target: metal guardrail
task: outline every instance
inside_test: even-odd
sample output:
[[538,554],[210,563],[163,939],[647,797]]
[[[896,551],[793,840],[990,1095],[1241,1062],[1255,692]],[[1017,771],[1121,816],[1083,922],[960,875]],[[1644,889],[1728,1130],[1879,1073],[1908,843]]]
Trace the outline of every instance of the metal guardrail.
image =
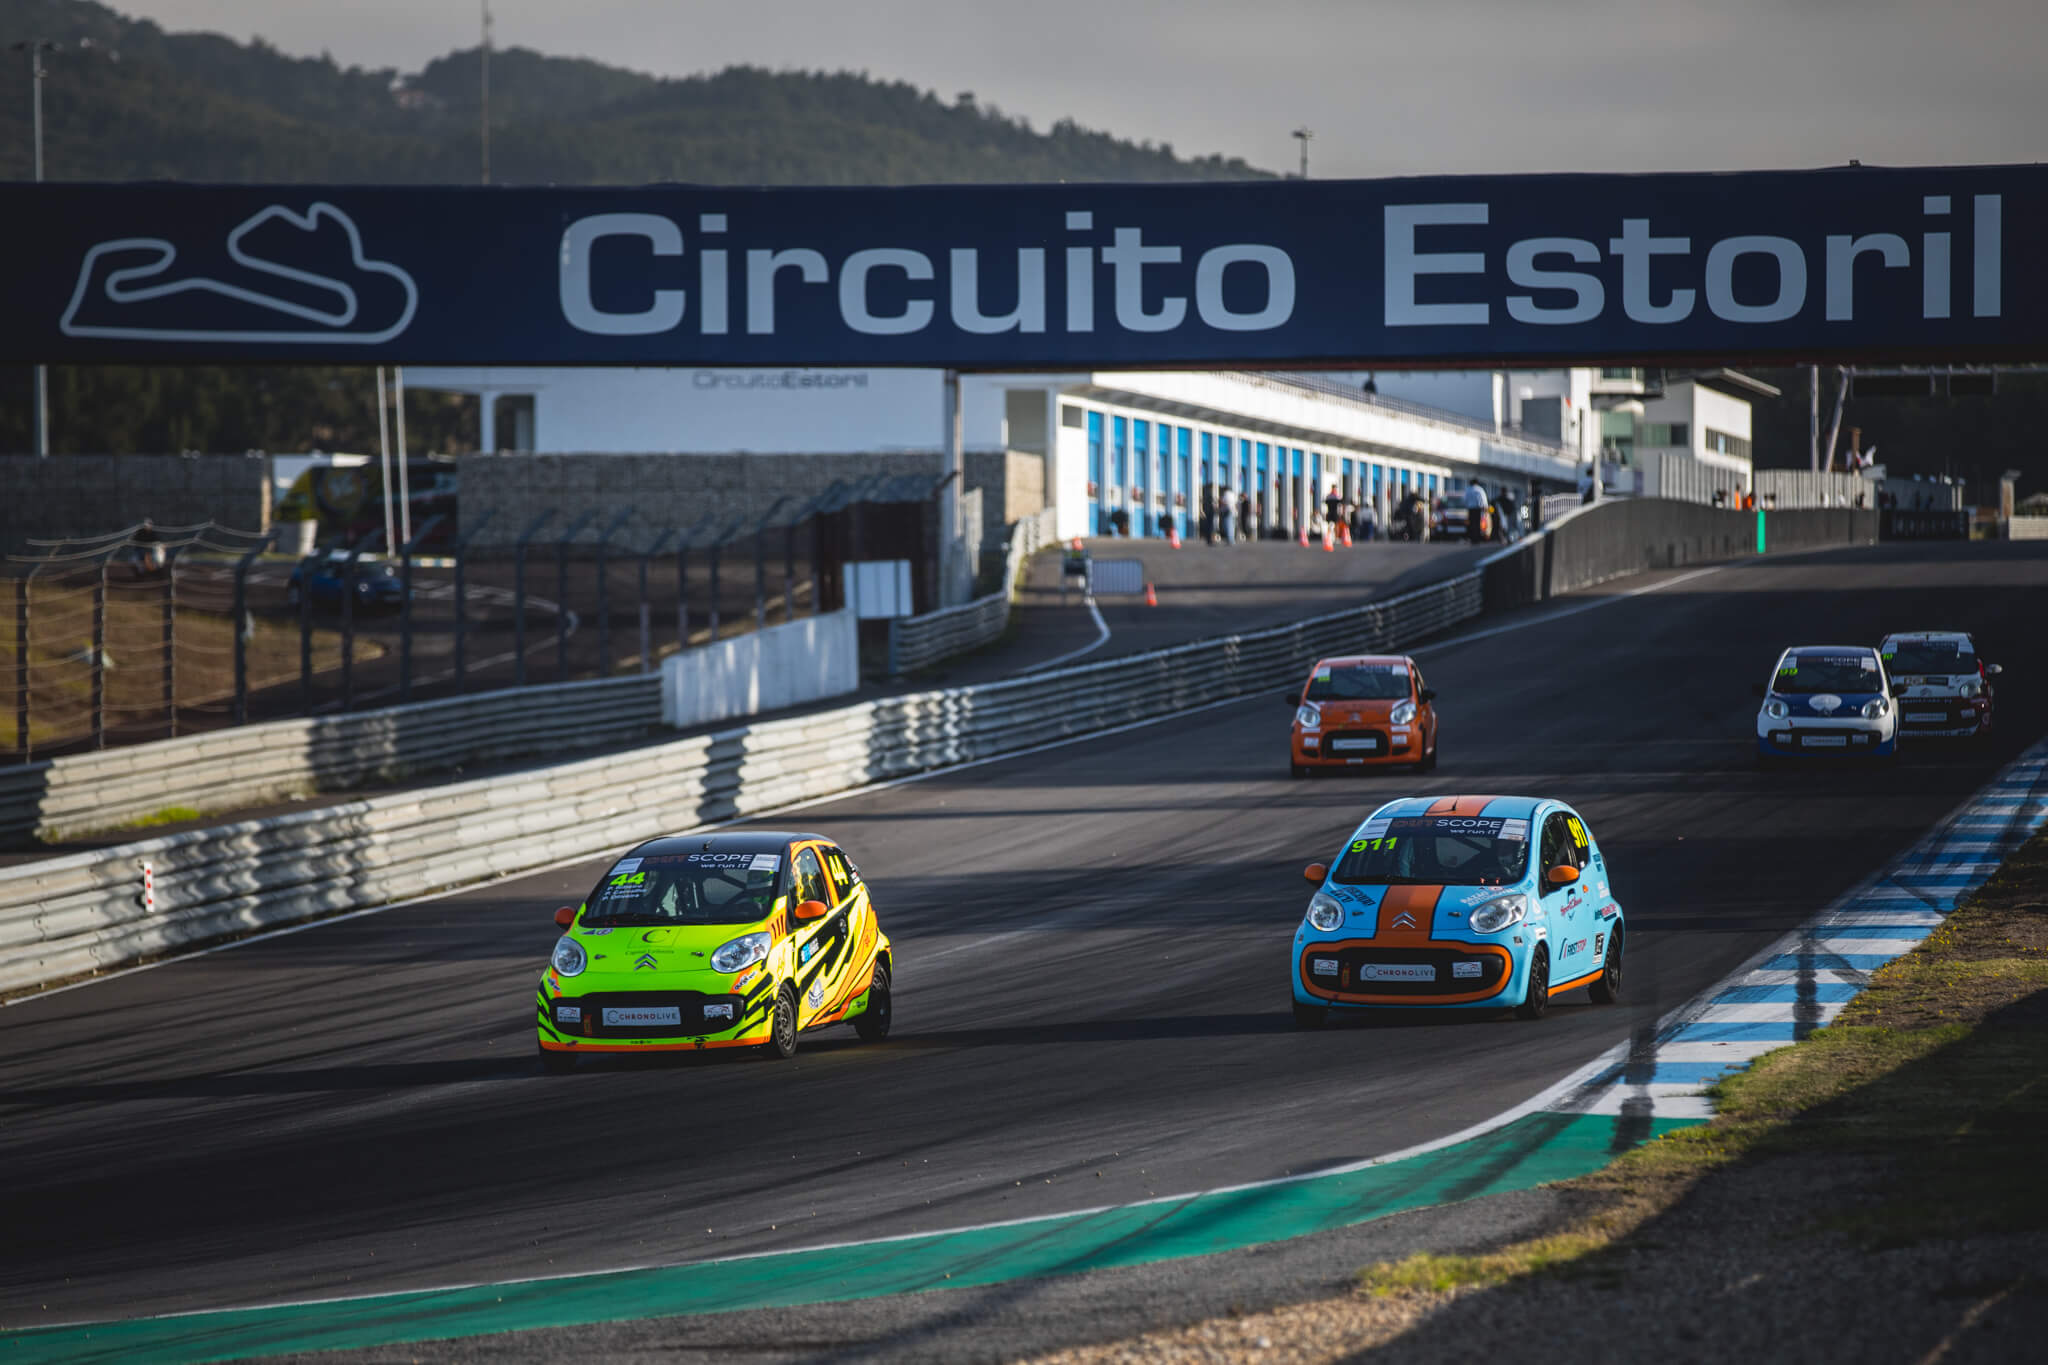
[[1396,597],[1293,624],[1000,682],[867,702],[811,716],[760,723],[532,771],[410,791],[0,869],[0,991],[23,990],[261,928],[361,908],[624,845],[657,831],[706,825],[925,769],[984,758],[1285,684],[1325,653],[1399,648],[1481,613],[1481,575],[1473,573]]
[[1057,541],[1053,508],[1019,520],[1013,527],[1006,551],[1003,584],[996,590],[964,605],[889,621],[887,672],[894,678],[925,669],[948,657],[998,639],[1008,627],[1010,610],[1031,554]]

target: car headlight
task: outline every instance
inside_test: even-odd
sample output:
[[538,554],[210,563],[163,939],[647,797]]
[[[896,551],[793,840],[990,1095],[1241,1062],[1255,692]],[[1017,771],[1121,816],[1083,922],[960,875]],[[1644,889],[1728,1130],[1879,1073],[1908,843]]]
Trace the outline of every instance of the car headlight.
[[1326,932],[1337,930],[1343,922],[1344,910],[1340,903],[1326,893],[1318,891],[1312,899],[1307,914],[1307,921],[1315,929]]
[[1980,696],[1983,690],[1982,685],[1978,682],[1973,680],[1964,683],[1959,690],[1959,695],[1965,698],[1974,698]]
[[1296,715],[1296,721],[1303,729],[1318,729],[1320,724],[1320,712],[1318,707],[1312,704],[1304,703],[1299,708]]
[[1889,701],[1882,697],[1877,697],[1865,703],[1861,709],[1861,714],[1867,719],[1877,719],[1885,715],[1889,709]]
[[1785,701],[1773,698],[1766,702],[1764,709],[1765,715],[1773,719],[1785,719],[1789,714],[1789,709]]
[[1394,725],[1404,725],[1412,722],[1415,717],[1417,708],[1413,700],[1401,700],[1391,710],[1389,718]]
[[1469,922],[1472,929],[1479,932],[1491,933],[1523,921],[1527,913],[1527,896],[1518,893],[1497,897],[1471,912]]
[[722,973],[735,973],[765,959],[772,942],[771,935],[765,931],[756,931],[728,941],[713,952],[709,960],[712,968]]
[[551,957],[552,966],[563,977],[572,977],[581,974],[587,966],[587,955],[581,945],[572,938],[565,936],[558,940]]

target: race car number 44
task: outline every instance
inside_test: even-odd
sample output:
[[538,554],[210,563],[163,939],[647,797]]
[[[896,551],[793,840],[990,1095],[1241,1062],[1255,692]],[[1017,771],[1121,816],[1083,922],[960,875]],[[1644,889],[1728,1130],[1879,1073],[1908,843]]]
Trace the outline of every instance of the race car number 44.
[[680,1007],[666,1007],[608,1007],[603,1010],[603,1021],[606,1026],[633,1026],[680,1025]]
[[1436,968],[1429,964],[1363,964],[1360,969],[1360,979],[1371,981],[1435,982],[1437,976]]

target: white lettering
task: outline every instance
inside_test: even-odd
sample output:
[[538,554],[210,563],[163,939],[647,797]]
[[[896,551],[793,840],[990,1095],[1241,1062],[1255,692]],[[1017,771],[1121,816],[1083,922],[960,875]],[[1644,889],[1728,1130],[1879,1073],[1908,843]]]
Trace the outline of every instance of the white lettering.
[[1092,247],[1067,247],[1065,254],[1066,263],[1067,331],[1077,333],[1092,332],[1094,324],[1094,284]]
[[1488,205],[1481,203],[1455,204],[1389,205],[1384,208],[1384,318],[1386,326],[1459,325],[1487,325],[1491,316],[1487,303],[1425,304],[1416,303],[1416,279],[1422,274],[1479,274],[1486,269],[1483,252],[1419,254],[1416,249],[1416,229],[1421,226],[1482,225],[1488,221]]
[[[1709,251],[1706,267],[1705,288],[1710,312],[1725,320],[1746,323],[1774,323],[1794,318],[1804,305],[1807,281],[1806,261],[1801,247],[1787,238],[1765,235],[1732,236],[1716,243]],[[1773,256],[1777,263],[1778,287],[1772,302],[1752,305],[1740,303],[1734,296],[1732,279],[1734,264],[1741,256],[1754,254]]]
[[1896,234],[1880,233],[1856,237],[1848,235],[1829,235],[1826,240],[1826,319],[1832,321],[1848,321],[1854,318],[1854,270],[1857,257],[1866,253],[1877,252],[1884,267],[1890,269],[1907,268],[1910,263],[1910,251],[1904,240]]
[[671,220],[655,214],[615,213],[588,216],[571,223],[564,231],[559,251],[559,302],[566,321],[581,332],[597,335],[645,335],[674,329],[682,320],[686,301],[685,290],[654,290],[647,308],[635,312],[618,312],[598,309],[591,295],[590,253],[593,243],[609,235],[645,238],[653,256],[681,256],[683,249],[682,230]]
[[930,300],[908,299],[901,314],[881,317],[871,312],[868,301],[868,275],[878,268],[897,268],[911,281],[930,281],[935,276],[931,261],[921,252],[897,248],[877,248],[853,252],[844,263],[839,284],[840,310],[849,328],[869,335],[899,335],[919,331],[931,323],[935,306]]
[[[1218,330],[1235,331],[1266,330],[1284,325],[1291,318],[1295,301],[1295,274],[1291,258],[1280,248],[1254,244],[1235,244],[1216,247],[1204,253],[1198,262],[1196,280],[1196,306],[1199,317],[1207,325]],[[1235,263],[1261,266],[1265,275],[1265,304],[1254,312],[1238,312],[1228,309],[1223,296],[1223,282],[1226,269]]]
[[1973,315],[1979,317],[2000,317],[2002,304],[2002,198],[1998,195],[1979,195],[1974,197],[1974,228],[1973,261],[1974,276]]
[[1951,234],[1944,232],[1923,232],[1923,317],[1929,319],[1945,319],[1951,316],[1950,287],[1950,250]]
[[1623,304],[1626,315],[1633,321],[1656,324],[1677,323],[1691,314],[1695,299],[1695,290],[1674,288],[1667,304],[1655,305],[1650,301],[1651,257],[1660,254],[1689,254],[1691,239],[1682,237],[1653,237],[1649,235],[1649,220],[1645,218],[1623,220],[1623,236],[1609,240],[1608,249],[1623,261]]
[[823,284],[828,279],[828,269],[822,254],[812,249],[794,249],[785,251],[753,250],[747,251],[747,329],[750,334],[772,334],[775,330],[775,277],[782,270],[795,268],[804,284]]
[[1147,312],[1144,307],[1143,272],[1146,265],[1179,263],[1182,253],[1179,246],[1145,246],[1142,241],[1142,228],[1119,227],[1114,230],[1114,245],[1102,249],[1102,258],[1114,271],[1115,312],[1120,326],[1135,332],[1166,332],[1179,327],[1186,318],[1186,298],[1163,297],[1158,312]]
[[979,252],[972,248],[955,248],[950,251],[950,286],[951,316],[956,327],[968,333],[984,335],[1016,330],[1026,333],[1042,333],[1045,329],[1045,253],[1042,248],[1020,248],[1018,252],[1016,308],[1007,315],[989,316],[980,311]]
[[1510,295],[1505,302],[1511,318],[1527,324],[1560,325],[1583,323],[1597,318],[1605,307],[1604,285],[1596,275],[1583,272],[1540,269],[1535,262],[1544,255],[1562,255],[1584,265],[1600,260],[1599,247],[1587,240],[1547,236],[1515,242],[1506,254],[1508,280],[1526,289],[1560,289],[1573,291],[1577,302],[1566,308],[1541,308],[1531,295]]

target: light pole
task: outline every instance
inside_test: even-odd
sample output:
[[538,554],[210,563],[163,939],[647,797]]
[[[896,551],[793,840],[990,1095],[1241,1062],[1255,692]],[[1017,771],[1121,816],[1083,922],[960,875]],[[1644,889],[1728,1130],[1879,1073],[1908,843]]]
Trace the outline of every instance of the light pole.
[[[30,60],[32,85],[33,179],[39,184],[44,178],[42,115],[42,83],[47,73],[42,63],[42,54],[57,50],[58,44],[48,39],[16,41],[12,46],[15,51],[27,51]],[[47,367],[39,363],[33,369],[33,434],[36,455],[46,457],[49,453],[47,402]]]
[[1315,134],[1306,125],[1293,130],[1292,136],[1300,142],[1300,168],[1299,177],[1305,181],[1308,177],[1309,142]]

